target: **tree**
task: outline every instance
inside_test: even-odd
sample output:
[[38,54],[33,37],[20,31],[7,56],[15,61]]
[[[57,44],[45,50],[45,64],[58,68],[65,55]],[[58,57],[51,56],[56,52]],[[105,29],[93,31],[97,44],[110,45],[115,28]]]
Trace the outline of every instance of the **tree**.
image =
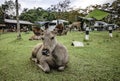
[[[2,8],[5,16],[5,18],[12,18],[13,19],[15,15],[15,11],[16,5],[15,7],[15,2],[11,1],[13,0],[6,1],[8,0],[5,0],[4,4],[2,4]],[[19,6],[19,10],[20,8],[20,4],[18,4]]]
[[27,9],[25,8],[21,14],[20,17],[21,20],[26,20],[34,23],[36,21],[44,21],[56,19],[55,18],[54,12],[50,12],[52,11],[48,9],[46,10],[42,9],[44,8],[39,7],[37,8],[31,9]]
[[21,14],[20,17],[20,19],[29,21],[34,23],[34,21],[39,21],[44,20],[44,16],[43,18],[44,15],[43,14],[47,13],[45,14],[49,13],[40,7],[37,8],[31,9],[27,9],[25,8]]
[[18,31],[17,39],[21,39],[21,34],[20,29],[19,16],[19,11],[18,4],[18,0],[15,1],[16,5],[16,14],[17,26],[17,33]]
[[24,8],[22,13],[26,13],[28,10],[28,8]]
[[63,2],[59,2],[59,3],[55,5],[51,5],[50,9],[53,13],[54,12],[56,18],[59,19],[63,19],[64,18],[65,20],[66,14],[65,14],[69,8],[70,0],[64,0]]
[[5,1],[4,5],[8,5],[7,6],[5,9],[5,13],[9,15],[15,15],[15,3],[11,0],[9,1]]
[[114,12],[112,12],[114,15],[112,19],[114,20],[114,23],[119,25],[120,27],[120,0],[117,0],[113,2],[111,6],[112,8],[111,12],[112,11]]
[[4,5],[6,5],[5,10],[5,14],[11,15],[15,15],[15,3],[11,0],[10,1],[6,1],[5,0]]
[[101,8],[102,10],[110,13],[110,14],[105,20],[106,22],[119,25],[120,27],[120,0],[116,0],[110,5],[109,3],[103,4]]
[[0,6],[0,24],[3,23],[4,23],[4,12],[2,8],[2,6]]
[[73,9],[75,10],[71,9],[68,13],[69,14],[66,14],[68,18],[69,21],[72,22],[77,21],[77,17],[81,15],[81,13],[79,13],[80,9]]

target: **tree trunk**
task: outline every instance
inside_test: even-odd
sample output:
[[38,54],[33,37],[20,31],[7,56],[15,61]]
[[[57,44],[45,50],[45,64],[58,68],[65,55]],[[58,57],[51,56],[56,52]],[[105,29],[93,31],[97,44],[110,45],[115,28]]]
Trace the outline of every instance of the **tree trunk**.
[[17,26],[17,30],[18,36],[17,34],[17,39],[21,39],[21,35],[20,28],[19,17],[18,4],[18,0],[16,0],[16,14]]

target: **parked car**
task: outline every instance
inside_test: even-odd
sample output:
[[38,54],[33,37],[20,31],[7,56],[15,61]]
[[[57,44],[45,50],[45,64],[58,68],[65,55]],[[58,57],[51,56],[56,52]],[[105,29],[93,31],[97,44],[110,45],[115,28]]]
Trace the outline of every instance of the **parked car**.
[[59,19],[60,20],[54,20],[49,23],[49,29],[50,31],[54,30],[58,23],[61,24],[65,25],[63,26],[68,25],[68,21]]
[[94,27],[94,31],[95,30],[99,31],[106,30],[106,28],[108,24],[106,22],[100,21],[95,21]]
[[115,24],[107,24],[106,30],[107,29],[108,31],[108,27],[111,26],[113,30],[117,30],[115,29],[119,28],[119,26]]
[[109,24],[105,22],[101,21],[95,21],[94,28],[94,30],[100,31],[104,30],[108,30],[108,27],[111,26],[112,26],[112,29],[115,30],[118,28],[119,28],[119,26],[115,24]]

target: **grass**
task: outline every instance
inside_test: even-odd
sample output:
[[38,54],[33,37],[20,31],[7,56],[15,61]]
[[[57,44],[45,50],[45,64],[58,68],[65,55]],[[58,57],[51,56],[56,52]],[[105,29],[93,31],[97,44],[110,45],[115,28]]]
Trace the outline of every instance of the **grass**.
[[[31,33],[28,34],[22,33],[22,40],[15,40],[16,38],[16,33],[8,33],[0,35],[0,81],[120,81],[120,32],[116,31],[114,31],[113,34],[114,37],[113,38],[109,38],[108,36],[108,32],[90,32],[90,40],[88,41],[84,41],[84,33],[80,32],[69,32],[68,35],[64,36],[57,36],[58,41],[66,46],[69,52],[70,60],[67,68],[63,72],[59,72],[55,70],[52,70],[51,73],[47,74],[46,74],[40,69],[36,66],[30,61],[31,51],[34,46],[41,41],[29,41],[28,38],[33,34]],[[77,48],[71,46],[72,40],[81,41],[85,44],[85,47]]]

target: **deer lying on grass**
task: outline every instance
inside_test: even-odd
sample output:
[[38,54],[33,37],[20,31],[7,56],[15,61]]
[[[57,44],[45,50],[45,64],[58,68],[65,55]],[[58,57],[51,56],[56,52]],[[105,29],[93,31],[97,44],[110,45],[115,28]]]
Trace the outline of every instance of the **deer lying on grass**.
[[42,38],[43,43],[41,44],[37,44],[34,48],[32,52],[32,56],[31,59],[36,62],[36,63],[43,71],[47,73],[50,72],[50,68],[56,68],[60,71],[63,71],[65,68],[68,62],[68,54],[67,50],[65,46],[57,42],[56,37],[55,39],[55,34],[51,33],[53,32],[46,31],[43,37]]

